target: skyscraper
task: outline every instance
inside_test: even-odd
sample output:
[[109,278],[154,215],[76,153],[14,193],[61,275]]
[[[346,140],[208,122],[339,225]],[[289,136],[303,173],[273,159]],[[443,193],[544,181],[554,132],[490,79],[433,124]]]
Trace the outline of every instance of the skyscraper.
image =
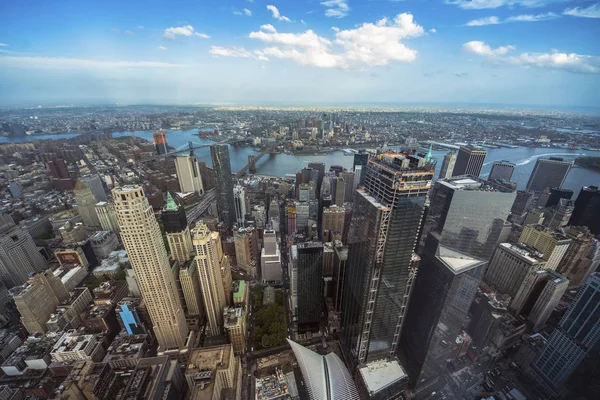
[[107,194],[103,180],[98,174],[90,174],[88,175],[82,176],[79,178],[92,192],[97,202],[107,201]]
[[488,180],[501,180],[510,181],[512,177],[515,168],[515,164],[508,161],[495,161],[492,166],[492,167]]
[[227,228],[232,228],[236,219],[235,207],[234,203],[233,182],[231,172],[229,149],[227,145],[214,145],[210,147],[213,166],[217,207],[219,214],[219,219],[224,223]]
[[65,160],[58,158],[49,161],[46,163],[47,171],[48,176],[55,189],[60,190],[72,190],[74,186],[74,180],[70,177]]
[[543,258],[546,262],[544,269],[548,269],[555,270],[559,266],[571,243],[571,239],[563,233],[550,229],[538,224],[525,225],[518,242],[525,244],[541,253]]
[[234,232],[234,240],[237,265],[257,280],[259,273],[257,264],[259,255],[258,236],[257,230],[253,227],[249,227],[247,228],[240,228]]
[[80,179],[78,179],[73,190],[76,203],[79,213],[82,217],[84,225],[88,227],[100,227],[100,221],[97,213],[95,207],[97,203],[97,200],[89,187]]
[[98,202],[95,206],[95,210],[97,214],[102,230],[107,231],[111,231],[118,232],[118,226],[116,221],[116,217],[115,213],[114,204],[107,202]]
[[600,189],[596,186],[583,186],[575,202],[575,207],[570,220],[568,224],[575,226],[587,226],[593,234],[600,234]]
[[322,215],[322,237],[323,241],[341,240],[344,228],[345,214],[345,208],[333,205],[324,209]]
[[353,198],[354,191],[356,187],[355,182],[355,176],[354,172],[342,172],[341,175],[344,181],[344,189],[345,187],[344,196],[344,201],[347,202],[352,202]]
[[596,344],[600,336],[600,303],[598,299],[600,295],[600,273],[593,273],[580,289],[557,327],[552,333],[546,345],[539,356],[531,366],[531,375],[548,394],[555,394],[560,391],[565,382],[589,352]]
[[14,223],[12,217],[6,214],[0,214],[0,278],[8,288],[18,285],[23,284],[31,273],[43,271],[46,267],[46,261],[38,250],[33,239],[28,231],[22,229]]
[[435,166],[430,160],[412,153],[385,153],[369,159],[365,172],[364,188],[358,188],[354,197],[352,218],[348,236],[348,254],[345,273],[344,292],[342,302],[342,332],[340,336],[343,350],[352,372],[356,367],[394,356],[413,280],[416,273],[415,265],[412,261],[424,211],[425,200],[433,178]]
[[470,307],[484,272],[487,262],[449,248],[439,243],[439,239],[436,234],[430,234],[427,240],[423,256],[414,286],[413,292],[406,318],[405,327],[402,331],[400,355],[412,383],[417,385],[417,391],[422,380],[427,380],[422,384],[427,387],[428,377],[433,379],[443,376],[447,372],[446,361],[460,332],[464,327]]
[[308,164],[308,168],[318,171],[318,176],[316,184],[317,184],[316,193],[320,193],[321,186],[325,175],[325,164],[320,162],[311,162],[309,163]]
[[236,220],[238,225],[244,227],[245,216],[247,212],[246,207],[246,195],[245,188],[241,185],[235,185],[233,191],[234,189],[234,200],[235,212]]
[[491,259],[485,274],[484,280],[490,285],[495,287],[500,293],[507,294],[514,298],[526,276],[539,269],[543,269],[546,263],[543,259],[540,254],[523,247],[506,243],[500,243],[496,249]]
[[180,190],[185,193],[194,192],[200,194],[204,192],[203,184],[197,157],[192,153],[188,155],[179,155],[175,158],[175,162],[177,177],[179,182]]
[[458,153],[453,171],[451,176],[472,175],[478,177],[481,173],[482,168],[487,154],[486,150],[476,148],[472,146],[461,146]]
[[165,132],[155,132],[157,133],[153,133],[153,137],[156,153],[157,154],[166,154],[168,151],[167,145],[166,134]]
[[185,210],[182,206],[178,206],[168,191],[166,205],[162,212],[161,217],[165,231],[169,247],[171,258],[179,262],[182,267],[187,261],[192,258],[194,251],[192,244],[191,237],[187,222]]
[[208,320],[208,326],[207,331],[209,335],[218,335],[222,332],[223,324],[223,311],[227,303],[221,272],[221,265],[224,255],[222,249],[219,233],[210,231],[206,225],[200,220],[192,231],[193,239],[193,243],[196,253],[196,261],[199,273],[203,299],[207,314]]
[[264,230],[263,239],[264,246],[261,253],[261,277],[264,282],[282,282],[281,255],[275,231],[271,230]]
[[546,188],[561,188],[569,172],[573,165],[573,162],[565,161],[562,158],[554,157],[548,158],[538,158],[526,186],[526,190],[534,192],[541,192]]
[[117,220],[121,233],[121,238],[131,264],[133,268],[161,350],[174,349],[184,346],[188,335],[188,329],[174,276],[171,270],[168,256],[158,223],[141,186],[124,186],[112,190]]
[[431,198],[431,205],[428,212],[426,227],[439,234],[443,245],[483,260],[488,260],[508,227],[506,221],[516,196],[512,190],[485,180],[471,176],[456,176],[449,179],[439,180],[435,183]]
[[194,261],[189,261],[186,263],[182,263],[179,272],[179,278],[187,311],[190,316],[199,316],[204,314],[204,306],[203,306],[199,275],[197,265]]
[[298,311],[297,315],[298,331],[302,333],[309,331],[313,332],[319,330],[319,324],[322,310],[323,296],[323,281],[322,277],[323,261],[323,244],[316,242],[306,242],[297,245],[297,272],[298,298],[297,303]]
[[455,165],[457,156],[456,152],[450,150],[444,157],[438,178],[439,179],[444,179],[452,177],[453,172]]
[[332,189],[334,203],[339,207],[344,206],[346,189],[344,178],[336,176],[332,178],[332,182],[333,190]]

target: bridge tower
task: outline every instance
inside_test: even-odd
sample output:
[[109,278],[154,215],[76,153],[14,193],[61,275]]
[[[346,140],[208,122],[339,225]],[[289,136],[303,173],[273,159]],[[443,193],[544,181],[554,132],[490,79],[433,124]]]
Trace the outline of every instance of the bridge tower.
[[257,157],[253,155],[248,155],[248,169],[249,173],[254,174],[256,174],[256,159]]

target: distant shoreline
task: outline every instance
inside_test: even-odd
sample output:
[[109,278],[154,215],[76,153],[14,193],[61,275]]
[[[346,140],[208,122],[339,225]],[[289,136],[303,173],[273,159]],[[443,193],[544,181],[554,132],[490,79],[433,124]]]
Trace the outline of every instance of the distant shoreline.
[[574,160],[575,164],[579,166],[599,172],[600,172],[600,157],[579,157]]

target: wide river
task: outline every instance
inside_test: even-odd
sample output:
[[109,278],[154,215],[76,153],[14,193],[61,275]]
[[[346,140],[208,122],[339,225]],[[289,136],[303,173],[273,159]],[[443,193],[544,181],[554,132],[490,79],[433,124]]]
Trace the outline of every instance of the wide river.
[[[485,178],[490,171],[493,161],[506,160],[515,163],[516,167],[513,179],[518,185],[519,189],[524,188],[535,164],[537,158],[555,156],[571,160],[581,155],[596,156],[600,157],[600,152],[596,151],[520,147],[514,148],[488,149],[488,153],[481,176]],[[284,154],[266,155],[257,164],[257,173],[261,174],[279,176],[295,173],[312,161],[325,163],[327,168],[332,165],[340,165],[349,169],[352,168],[353,157],[344,155],[343,151],[336,151],[331,154],[313,155],[292,155]],[[577,194],[583,185],[593,185],[600,186],[600,172],[593,171],[588,169],[576,167],[571,170],[563,187],[573,190]],[[167,135],[167,143],[176,149],[191,141],[195,144],[215,144],[212,140],[199,138],[196,134],[197,130],[187,131],[169,131]],[[231,168],[235,171],[240,169],[247,164],[248,155],[256,154],[251,147],[240,147],[230,146]],[[61,134],[59,135],[33,136],[18,138],[0,137],[0,143],[27,141],[37,139],[70,138],[78,134]],[[153,131],[136,131],[132,132],[113,132],[113,137],[129,136],[133,135],[151,141]],[[194,151],[200,160],[211,166],[210,153],[208,147]],[[437,158],[436,177],[440,169],[445,151],[434,151],[433,156]]]

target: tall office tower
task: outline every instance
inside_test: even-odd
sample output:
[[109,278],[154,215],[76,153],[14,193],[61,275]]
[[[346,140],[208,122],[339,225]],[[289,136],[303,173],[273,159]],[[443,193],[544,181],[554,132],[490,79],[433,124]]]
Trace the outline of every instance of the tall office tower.
[[224,329],[228,336],[233,348],[234,354],[244,354],[246,351],[246,338],[248,332],[246,328],[246,316],[243,308],[225,307],[223,314],[224,324]]
[[341,240],[344,227],[345,216],[346,212],[344,207],[340,207],[333,205],[328,207],[323,210],[322,219],[322,237],[323,241],[327,242],[337,240]]
[[220,263],[221,269],[221,277],[227,306],[232,304],[232,281],[231,264],[231,260],[228,255],[223,252],[222,251]]
[[543,258],[546,262],[545,269],[556,270],[571,243],[571,239],[564,234],[547,228],[542,225],[536,224],[526,225],[523,230],[519,239],[519,242],[529,246],[541,253]]
[[298,200],[301,202],[306,202],[312,200],[314,200],[315,197],[313,188],[310,184],[306,183],[304,183],[299,185],[298,189],[299,193],[298,196]]
[[293,341],[287,339],[292,349],[300,367],[305,382],[307,382],[306,388],[310,400],[332,400],[336,399],[353,400],[360,400],[361,398],[351,375],[341,359],[336,354],[332,352],[326,355],[319,354]]
[[224,308],[227,304],[226,297],[221,274],[221,263],[224,256],[221,245],[219,233],[210,231],[204,223],[200,220],[192,231],[193,239],[193,244],[196,251],[196,261],[200,277],[201,290],[208,318],[208,331],[210,335],[218,335],[222,332],[223,320],[223,312]]
[[357,165],[354,169],[355,178],[354,181],[354,189],[355,189],[363,185],[364,181],[363,169],[367,167],[365,167],[361,165]]
[[78,179],[73,190],[76,204],[79,213],[82,217],[84,225],[88,227],[100,227],[100,222],[95,208],[97,201],[92,191],[84,184],[82,180]]
[[541,254],[524,247],[507,243],[500,243],[496,249],[489,263],[487,270],[485,274],[484,281],[490,285],[495,287],[500,293],[507,294],[514,298],[518,291],[524,279],[533,272],[544,268],[546,263],[543,259]]
[[345,192],[346,194],[345,185],[345,180],[341,177],[333,177],[332,180],[333,192],[334,196],[333,197],[333,201],[337,206],[342,207],[345,201]]
[[472,175],[478,177],[481,173],[482,168],[487,154],[486,150],[475,148],[471,146],[460,146],[453,171],[451,176]]
[[362,365],[394,356],[416,270],[412,260],[422,221],[425,203],[435,169],[434,163],[417,155],[399,153],[395,154],[387,153],[370,158],[366,168],[365,185],[355,193],[351,223],[348,236],[348,249],[342,305],[342,347],[351,371]]
[[454,343],[465,323],[472,302],[484,273],[487,262],[449,248],[440,243],[436,234],[429,234],[420,266],[406,318],[405,327],[401,334],[401,357],[413,384],[420,383],[425,379],[424,387],[428,383],[426,379],[444,375],[447,370],[446,360],[453,347],[446,343]]
[[161,214],[161,218],[165,231],[170,251],[171,258],[177,261],[182,265],[193,257],[194,250],[192,244],[191,237],[187,222],[185,211],[183,206],[178,206],[169,192],[167,194],[167,203]]
[[[531,330],[536,332],[543,328],[548,319],[558,304],[563,295],[568,288],[569,284],[569,280],[562,275],[552,270],[542,270],[546,273],[541,273],[537,274],[536,285],[533,289],[528,299],[532,303],[526,304],[527,308],[532,305],[527,317]],[[548,277],[540,278],[541,275],[546,275]],[[538,289],[542,289],[540,293]]]
[[298,299],[298,249],[297,245],[293,245],[290,247],[289,256],[288,268],[290,291],[289,289],[290,297],[290,302],[291,304],[292,314],[295,318],[297,315]]
[[479,291],[476,296],[472,306],[473,314],[468,331],[475,345],[482,349],[490,343],[495,332],[502,321],[502,317],[507,314],[507,300],[499,296],[494,292],[483,292]]
[[515,216],[520,217],[527,213],[531,209],[533,200],[533,195],[531,192],[523,191],[517,191],[515,200],[511,208],[511,215]]
[[237,264],[254,278],[257,279],[258,275],[257,266],[259,253],[258,236],[257,230],[253,227],[246,228],[240,228],[234,232],[234,239]]
[[204,306],[202,300],[202,296],[200,284],[200,279],[196,263],[194,261],[190,261],[184,264],[180,264],[183,266],[179,270],[179,278],[188,315],[193,316],[199,316],[204,314]]
[[235,206],[233,190],[233,182],[231,174],[231,169],[228,145],[213,145],[210,148],[212,162],[213,166],[215,186],[215,192],[217,203],[217,207],[219,214],[219,219],[224,223],[227,228],[232,228],[236,219]]
[[62,283],[59,277],[54,276],[50,269],[45,272],[36,274],[28,278],[26,283],[19,287],[11,289],[11,292],[17,309],[21,316],[20,320],[25,329],[31,334],[38,332],[43,333],[47,332],[47,321],[60,303],[69,299],[69,294]]
[[281,232],[281,226],[282,228],[281,219],[281,207],[279,202],[277,198],[273,198],[270,203],[269,207],[268,216],[268,221],[272,230],[273,230],[277,233]]
[[166,134],[165,132],[155,132],[157,133],[153,133],[153,139],[155,147],[156,153],[160,155],[161,154],[165,154],[168,152]]
[[545,348],[531,366],[531,375],[542,387],[549,394],[556,394],[560,392],[565,382],[589,352],[596,344],[600,336],[600,303],[597,299],[600,295],[600,273],[593,273],[580,289],[557,327],[552,333]]
[[572,215],[574,208],[572,200],[564,199],[560,199],[558,204],[551,207],[545,209],[544,218],[543,224],[548,227],[552,229],[559,229],[565,227],[568,223]]
[[345,189],[344,194],[344,201],[347,202],[352,202],[354,191],[356,187],[354,182],[355,178],[355,176],[354,172],[342,172],[341,175],[344,181],[344,185]]
[[46,267],[46,261],[38,250],[33,239],[28,231],[22,229],[15,224],[11,216],[6,214],[0,214],[0,278],[8,288],[25,283],[29,274],[36,272],[42,272]]
[[95,197],[97,202],[107,201],[107,194],[103,180],[98,174],[88,174],[90,175],[81,176],[79,179],[91,190]]
[[285,210],[286,214],[286,226],[287,230],[286,231],[289,236],[297,232],[297,228],[296,223],[297,217],[296,202],[288,200],[286,206]]
[[50,180],[55,189],[60,190],[72,190],[74,186],[74,180],[70,176],[65,161],[62,159],[54,159],[46,162],[47,173]]
[[555,187],[556,188],[551,188],[546,191],[546,190],[540,194],[537,205],[544,207],[550,207],[558,205],[561,199],[571,200],[573,194],[572,190]]
[[179,182],[180,190],[185,193],[189,193],[194,192],[201,195],[204,191],[204,188],[201,175],[197,157],[192,152],[188,155],[178,155],[175,159],[176,174]]
[[590,256],[596,246],[598,241],[587,227],[579,227],[573,226],[565,229],[565,233],[572,241],[563,257],[561,263],[556,270],[569,278],[569,287],[578,287],[589,276],[588,272],[592,266],[594,258]]
[[297,314],[298,330],[300,333],[309,332],[315,332],[319,330],[319,324],[322,310],[323,296],[323,281],[322,277],[323,259],[323,244],[315,242],[305,242],[297,245],[297,284],[298,288],[297,305]]
[[281,255],[275,231],[273,230],[264,230],[263,239],[264,246],[261,252],[261,275],[263,282],[282,282]]
[[457,153],[453,151],[449,151],[444,157],[438,178],[439,179],[444,179],[451,178],[452,176],[456,161]]
[[102,230],[109,231],[118,232],[118,226],[116,220],[115,210],[113,204],[108,202],[98,202],[95,206],[95,210],[99,220]]
[[356,170],[356,167],[359,166],[365,167],[368,165],[369,155],[368,153],[363,150],[358,151],[360,152],[354,154],[353,163],[353,170]]
[[309,202],[296,202],[296,232],[299,233],[306,234],[307,228],[309,227],[310,207]]
[[538,159],[526,186],[526,190],[533,192],[541,192],[546,188],[560,188],[564,182],[569,172],[573,165],[573,162],[565,161],[561,158],[555,157],[551,157],[547,159],[543,158]]
[[245,188],[241,185],[235,185],[233,190],[234,196],[234,203],[236,219],[238,225],[243,227],[245,220],[245,216],[247,212],[246,207],[246,193]]
[[182,305],[179,299],[177,286],[171,268],[168,256],[158,223],[141,186],[124,186],[112,190],[117,220],[121,233],[121,238],[131,264],[135,273],[138,284],[152,322],[154,331],[160,347],[163,351],[185,346],[188,330]]
[[500,180],[511,181],[512,176],[516,165],[508,161],[495,161],[492,166],[492,168],[488,180]]
[[335,312],[341,312],[342,308],[343,294],[344,280],[348,255],[348,247],[343,245],[340,240],[334,242],[334,251],[333,274],[333,304]]
[[320,193],[321,188],[322,184],[325,174],[325,164],[320,162],[310,162],[307,167],[317,171],[318,171],[317,175],[316,188],[316,193]]
[[575,206],[569,224],[575,226],[587,226],[593,234],[600,234],[600,189],[596,186],[583,186],[575,202]]
[[432,231],[437,232],[441,239],[441,244],[483,260],[489,260],[498,243],[500,242],[507,227],[505,222],[509,214],[516,195],[513,191],[503,186],[478,178],[470,176],[462,176],[437,181],[434,186],[428,211],[426,228],[430,227]]

